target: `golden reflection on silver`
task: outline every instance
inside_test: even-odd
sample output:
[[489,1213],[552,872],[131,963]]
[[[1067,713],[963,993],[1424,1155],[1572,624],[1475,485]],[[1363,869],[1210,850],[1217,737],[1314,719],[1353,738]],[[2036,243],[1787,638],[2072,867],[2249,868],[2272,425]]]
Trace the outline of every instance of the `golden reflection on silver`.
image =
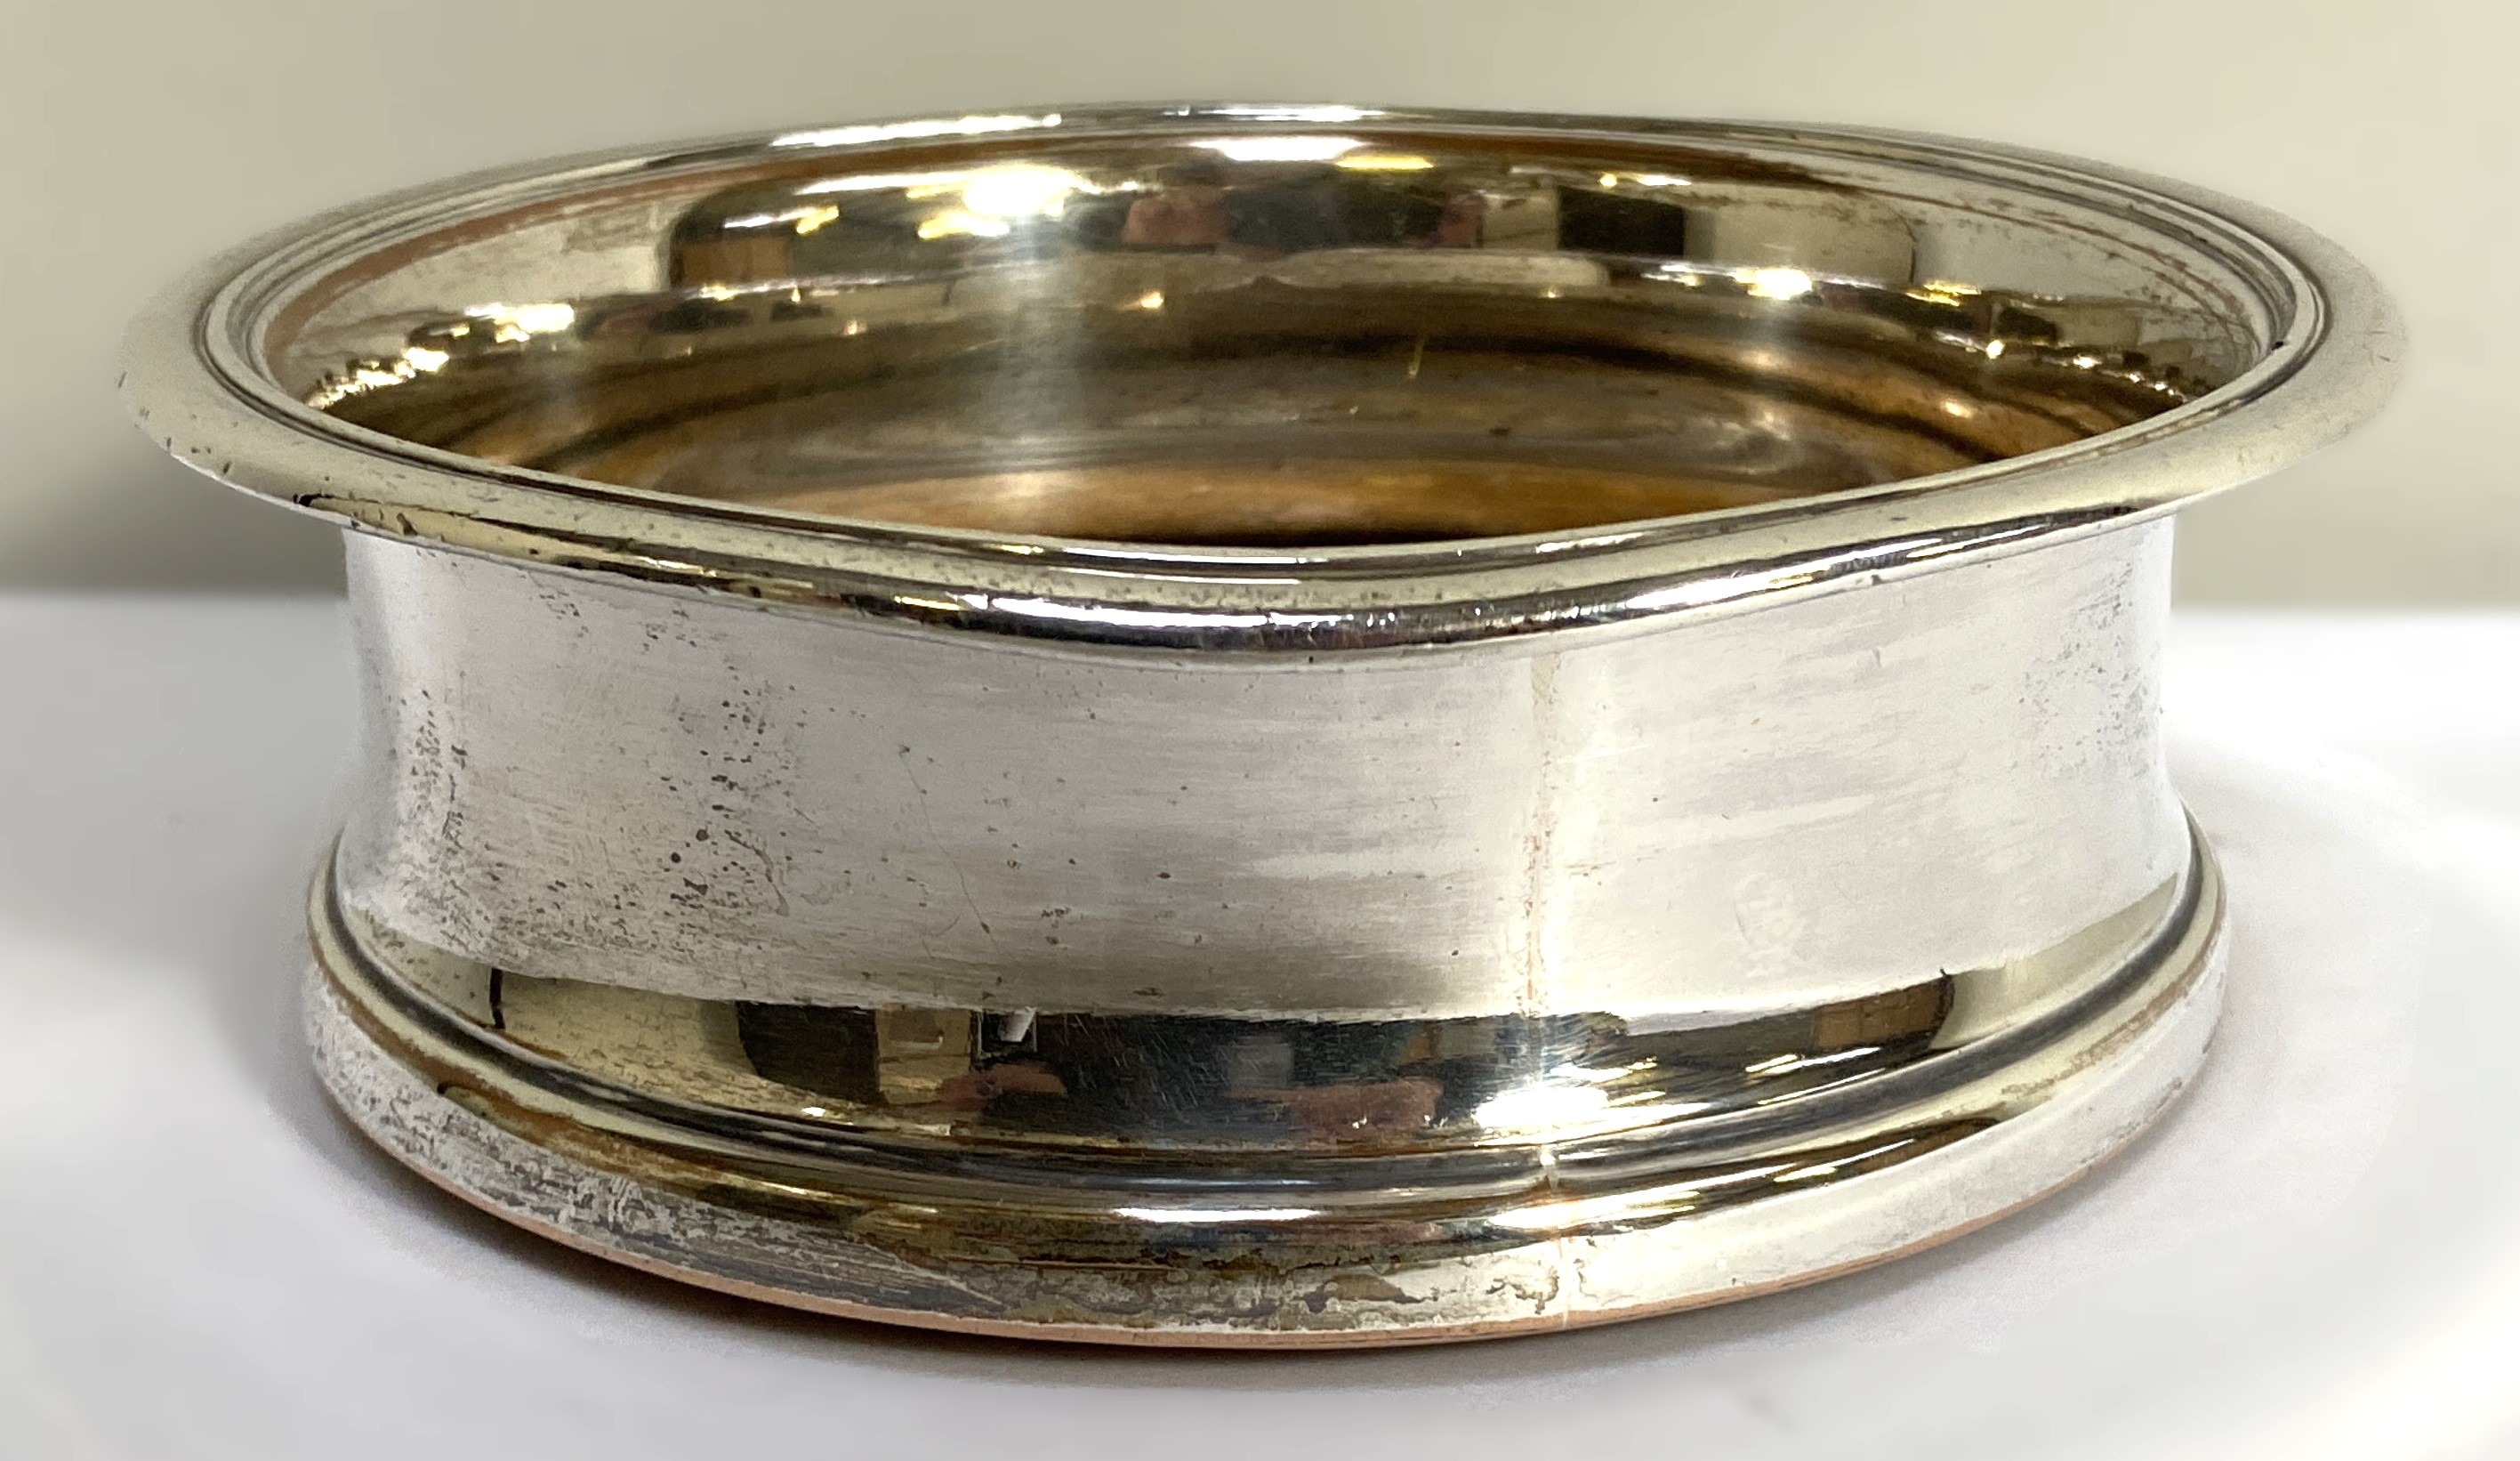
[[1943,1240],[2064,1184],[2140,1131],[2196,1069],[2218,1004],[2222,889],[2164,774],[2157,674],[2174,506],[2312,450],[2379,405],[2397,347],[2388,307],[2352,260],[2285,219],[2171,184],[1977,144],[1797,128],[1256,105],[1012,112],[837,126],[466,179],[315,220],[215,260],[134,326],[125,388],[145,429],[204,473],[344,524],[368,721],[346,827],[315,889],[308,1027],[328,1087],[366,1132],[434,1182],[515,1222],[647,1270],[834,1314],[1012,1336],[1164,1345],[1333,1346],[1446,1341],[1635,1317],[1795,1285]]
[[[744,182],[698,199],[672,220],[661,291],[479,307],[436,323],[397,316],[394,351],[341,362],[301,347],[280,361],[314,405],[392,435],[488,460],[654,490],[856,519],[1072,537],[1245,545],[1395,542],[1524,533],[1747,505],[1950,471],[2070,442],[2151,416],[2230,379],[2252,358],[2246,339],[2190,304],[1910,286],[1917,243],[1889,207],[1841,197],[1821,212],[1805,180],[1735,164],[1702,179],[1454,147],[1376,149],[1360,137],[1302,133],[1132,142],[1028,160]],[[1756,263],[1773,250],[1808,262]]]

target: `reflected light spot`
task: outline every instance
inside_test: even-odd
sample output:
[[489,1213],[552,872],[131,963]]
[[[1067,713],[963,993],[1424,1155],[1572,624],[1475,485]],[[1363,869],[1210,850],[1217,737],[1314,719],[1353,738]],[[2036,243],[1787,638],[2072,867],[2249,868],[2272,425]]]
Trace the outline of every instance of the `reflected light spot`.
[[2009,527],[1978,532],[1972,535],[1928,543],[1912,548],[1903,556],[1910,561],[1919,561],[2024,536],[2039,530],[2038,526],[2017,525]]
[[2004,342],[1999,340],[1988,342],[1984,347],[1985,354],[1991,359],[1999,358],[2003,354],[2005,346]]
[[1146,310],[1159,310],[1165,306],[1165,297],[1162,291],[1148,291],[1134,301],[1136,307]]
[[1536,546],[1533,551],[1541,554],[1613,546],[1633,540],[1642,535],[1635,532],[1623,532],[1543,543]]
[[307,403],[319,409],[326,409],[371,390],[396,386],[444,367],[451,358],[448,352],[424,346],[409,346],[391,362],[370,361],[351,362],[345,375],[332,377],[306,397]]
[[1547,1083],[1503,1092],[1480,1104],[1472,1118],[1480,1126],[1492,1129],[1519,1129],[1561,1126],[1598,1119],[1611,1110],[1610,1095],[1594,1085]]
[[1006,219],[979,215],[960,208],[945,210],[922,222],[916,233],[922,241],[964,236],[986,238],[1002,238],[1012,232],[1012,225]]
[[963,206],[973,213],[1006,218],[1059,215],[1071,194],[1094,190],[1084,177],[1067,169],[1040,164],[1016,163],[982,168],[969,174],[961,187]]
[[574,321],[574,306],[564,302],[547,302],[518,305],[493,303],[470,307],[464,311],[468,317],[514,325],[530,333],[550,333],[567,329]]
[[1435,164],[1432,160],[1421,156],[1401,154],[1361,154],[1338,157],[1335,164],[1343,169],[1359,171],[1418,171],[1431,169]]
[[1821,1055],[1788,1054],[1760,1061],[1744,1068],[1745,1074],[1774,1074],[1837,1064],[1876,1054],[1880,1047],[1860,1046]]
[[1741,277],[1752,297],[1775,299],[1792,299],[1808,295],[1816,288],[1811,275],[1799,269],[1780,267],[1754,269]]
[[1037,115],[968,115],[957,118],[935,118],[887,123],[833,127],[785,134],[774,138],[770,146],[785,148],[859,146],[884,142],[955,136],[968,136],[1055,127],[1061,123],[1061,115],[1056,113]]
[[1084,623],[1127,629],[1216,629],[1223,628],[1318,629],[1341,623],[1341,614],[1272,611],[1257,613],[1213,613],[1136,609],[1123,606],[973,593],[960,596],[969,607],[1050,621]]
[[1364,144],[1356,138],[1332,136],[1293,135],[1204,139],[1192,144],[1238,161],[1328,161],[1360,149]]
[[1209,114],[1260,120],[1322,124],[1344,124],[1382,115],[1380,111],[1342,105],[1284,106],[1231,105],[1210,109]]
[[1204,1225],[1242,1222],[1272,1222],[1300,1220],[1324,1215],[1321,1210],[1305,1208],[1158,1208],[1129,1207],[1112,1210],[1114,1215],[1149,1222]]
[[491,339],[496,343],[523,342],[536,336],[568,330],[574,319],[574,307],[564,302],[543,302],[517,305],[493,303],[468,307],[464,314],[492,326]]
[[791,226],[798,234],[808,234],[840,216],[836,205],[792,207],[782,211],[738,215],[726,218],[719,227],[726,230],[750,230],[778,226]]

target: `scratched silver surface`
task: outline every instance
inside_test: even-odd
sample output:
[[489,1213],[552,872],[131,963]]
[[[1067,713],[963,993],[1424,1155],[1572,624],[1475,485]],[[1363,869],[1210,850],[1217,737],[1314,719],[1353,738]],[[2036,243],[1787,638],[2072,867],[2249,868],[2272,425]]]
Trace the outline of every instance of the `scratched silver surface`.
[[1596,1011],[1685,1020],[1821,1005],[2023,957],[2131,905],[2179,871],[2187,836],[2161,763],[2156,682],[2172,533],[2163,522],[1724,619],[1550,648],[1491,648],[1350,662],[1188,657],[938,636],[555,572],[354,533],[348,562],[371,716],[338,873],[349,905],[422,941],[516,971],[727,1000],[1398,1018]]
[[[2223,951],[2212,920],[2194,930],[2187,973],[2160,1007],[2054,1070],[2052,1057],[1986,1081],[2011,1089],[1948,1092],[1942,1105],[2003,1118],[1973,1135],[1901,1160],[1787,1172],[1752,1167],[1753,1199],[1706,1210],[1705,1198],[1729,1183],[1673,1179],[1646,1190],[1491,1210],[1453,1234],[1413,1227],[1393,1251],[1318,1250],[1297,1213],[1114,1211],[1106,1220],[1136,1246],[1127,1262],[1008,1262],[1005,1249],[961,1257],[888,1244],[884,1229],[703,1197],[519,1133],[456,1100],[364,1031],[349,1005],[320,974],[308,983],[306,1020],[319,1073],[344,1112],[384,1149],[452,1193],[550,1238],[654,1273],[832,1314],[1014,1338],[1224,1347],[1337,1347],[1456,1341],[1569,1328],[1737,1300],[1867,1265],[1966,1231],[2070,1181],[2135,1138],[2183,1090],[2203,1057],[2221,1000]],[[933,1209],[914,1207],[913,1224],[936,1222]]]

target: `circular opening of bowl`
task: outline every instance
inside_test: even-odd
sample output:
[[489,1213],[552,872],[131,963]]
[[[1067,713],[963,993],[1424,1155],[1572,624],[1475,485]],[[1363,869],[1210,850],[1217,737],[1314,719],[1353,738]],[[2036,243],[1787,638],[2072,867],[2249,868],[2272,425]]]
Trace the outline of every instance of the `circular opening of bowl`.
[[2243,374],[2278,343],[2282,293],[2238,250],[2169,222],[2135,190],[1955,149],[1714,127],[1635,133],[1325,116],[1158,114],[1079,130],[1013,116],[942,131],[842,127],[671,161],[482,188],[303,270],[259,315],[258,366],[283,391],[343,423],[468,459],[680,497],[860,523],[1148,544],[1270,547],[1428,542],[1561,531],[1809,497],[1978,466],[2089,439],[2189,402]]

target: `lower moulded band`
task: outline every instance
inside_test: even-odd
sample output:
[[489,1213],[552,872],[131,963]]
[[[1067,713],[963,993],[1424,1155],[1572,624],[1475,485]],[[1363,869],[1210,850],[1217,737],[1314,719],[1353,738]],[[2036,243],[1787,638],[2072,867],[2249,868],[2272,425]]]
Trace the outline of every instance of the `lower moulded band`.
[[321,1073],[337,1102],[374,1140],[433,1182],[497,1215],[597,1256],[721,1291],[835,1315],[979,1334],[1114,1344],[1234,1347],[1327,1347],[1458,1341],[1614,1321],[1751,1297],[1896,1257],[1981,1226],[2076,1178],[2135,1137],[2182,1090],[2202,1057],[2220,1002],[2222,899],[2210,857],[2201,858],[2186,926],[2127,996],[2037,1053],[1907,1111],[1707,1167],[1666,1172],[1628,1190],[1572,1197],[1544,1192],[1496,1201],[1351,1213],[1246,1207],[1210,1210],[1128,1195],[1103,1208],[1034,1209],[1018,1197],[941,1182],[929,1200],[783,1172],[777,1160],[664,1150],[435,1077],[358,1003],[356,972],[315,967],[306,1013]]

